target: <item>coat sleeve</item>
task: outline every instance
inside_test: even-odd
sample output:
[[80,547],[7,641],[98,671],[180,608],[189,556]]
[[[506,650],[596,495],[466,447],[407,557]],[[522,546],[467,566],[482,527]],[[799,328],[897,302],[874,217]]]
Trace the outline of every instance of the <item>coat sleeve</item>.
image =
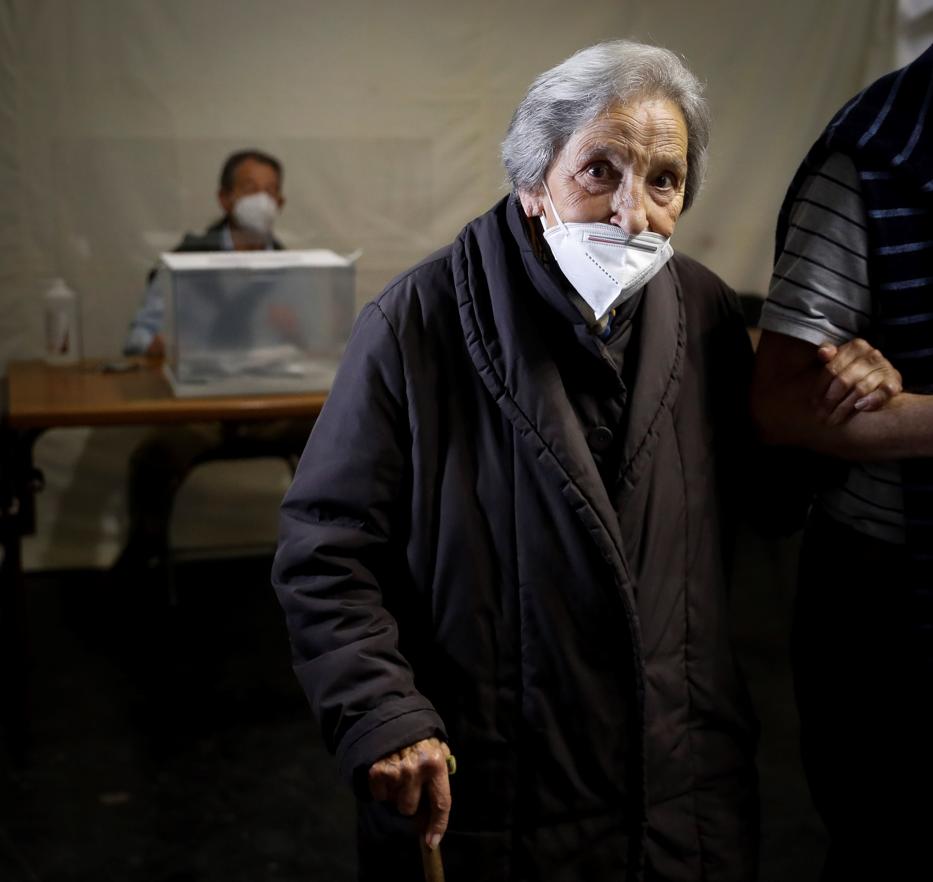
[[272,581],[286,614],[296,674],[320,723],[325,742],[337,756],[341,772],[362,794],[366,771],[378,758],[426,737],[447,737],[441,720],[431,703],[416,690],[412,668],[398,650],[399,625],[384,603],[385,594],[402,595],[410,586],[398,582],[407,578],[403,537],[412,450],[406,401],[405,373],[396,336],[379,304],[369,304],[357,320],[328,400],[313,430],[281,510],[279,543],[273,566]]

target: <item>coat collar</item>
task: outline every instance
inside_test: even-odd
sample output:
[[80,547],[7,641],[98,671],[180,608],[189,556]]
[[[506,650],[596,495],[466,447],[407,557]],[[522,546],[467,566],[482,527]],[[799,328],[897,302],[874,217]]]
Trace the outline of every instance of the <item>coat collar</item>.
[[657,442],[663,415],[673,408],[680,386],[686,348],[686,326],[683,292],[670,261],[647,285],[642,306],[641,332],[636,379],[631,391],[629,417],[623,456],[622,477],[624,488],[632,489],[646,474]]
[[[453,268],[462,328],[473,363],[491,394],[527,444],[531,446],[546,472],[560,482],[561,490],[617,573],[618,581],[634,606],[634,586],[621,535],[615,505],[610,499],[563,386],[559,371],[541,336],[535,333],[535,311],[544,308],[527,268],[527,260],[538,260],[527,241],[514,235],[508,224],[509,197],[465,228],[453,247]],[[641,343],[624,449],[623,491],[632,489],[646,472],[659,435],[659,419],[676,398],[685,347],[685,328],[682,295],[670,264],[650,282],[644,296]]]

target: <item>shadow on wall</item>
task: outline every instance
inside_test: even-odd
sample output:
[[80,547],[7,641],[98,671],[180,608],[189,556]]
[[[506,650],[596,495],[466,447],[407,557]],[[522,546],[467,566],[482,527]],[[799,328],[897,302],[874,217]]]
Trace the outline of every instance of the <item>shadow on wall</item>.
[[763,538],[746,525],[738,531],[732,591],[732,613],[737,658],[746,678],[761,728],[758,756],[762,811],[761,882],[816,882],[826,850],[826,832],[813,807],[801,764],[799,742],[799,722],[794,698],[789,657],[790,632],[800,540],[800,533],[785,539]]

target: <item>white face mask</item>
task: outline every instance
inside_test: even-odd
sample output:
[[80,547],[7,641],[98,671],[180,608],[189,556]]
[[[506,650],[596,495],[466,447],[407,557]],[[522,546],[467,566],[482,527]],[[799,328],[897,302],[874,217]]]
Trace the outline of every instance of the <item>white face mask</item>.
[[585,318],[599,322],[612,310],[627,300],[656,275],[673,254],[668,238],[652,232],[644,232],[631,236],[615,225],[603,223],[563,223],[560,218],[545,183],[544,188],[558,224],[547,229],[545,217],[541,218],[545,237],[562,272],[592,312],[588,313],[582,303],[576,304]]
[[239,226],[256,234],[267,236],[271,233],[278,210],[278,205],[275,199],[265,192],[258,192],[240,198],[235,202],[232,214],[235,221]]

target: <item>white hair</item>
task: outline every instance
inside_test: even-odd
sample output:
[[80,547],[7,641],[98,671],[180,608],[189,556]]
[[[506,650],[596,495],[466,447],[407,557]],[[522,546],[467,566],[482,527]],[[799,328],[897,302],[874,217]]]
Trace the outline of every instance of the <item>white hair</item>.
[[671,101],[680,109],[686,123],[688,138],[684,209],[690,206],[704,178],[710,123],[709,109],[703,94],[703,86],[676,54],[667,49],[625,40],[601,43],[579,51],[563,62],[538,76],[515,111],[502,146],[502,158],[513,191],[534,191],[540,186],[551,163],[575,131],[591,122],[617,101],[627,103],[640,98],[661,97]]

